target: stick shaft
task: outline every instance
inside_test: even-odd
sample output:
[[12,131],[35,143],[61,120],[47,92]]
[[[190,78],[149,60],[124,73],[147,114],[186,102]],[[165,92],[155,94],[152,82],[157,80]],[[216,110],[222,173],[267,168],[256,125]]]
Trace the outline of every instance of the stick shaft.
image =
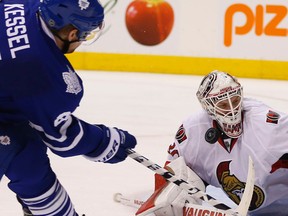
[[124,205],[136,208],[138,209],[144,202],[144,201],[129,197],[125,196],[120,193],[116,193],[114,196],[114,201],[115,201]]

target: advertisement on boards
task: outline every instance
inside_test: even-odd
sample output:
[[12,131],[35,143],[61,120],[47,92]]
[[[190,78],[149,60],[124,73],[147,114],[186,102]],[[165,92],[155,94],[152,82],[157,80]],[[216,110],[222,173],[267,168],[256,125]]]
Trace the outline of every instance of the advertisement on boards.
[[219,51],[223,57],[227,57],[231,56],[236,57],[253,59],[280,60],[287,61],[288,59],[287,53],[288,41],[288,1],[281,0],[265,1],[258,0],[250,1],[226,1],[222,0],[219,13],[219,25],[221,28],[218,33],[220,38],[222,38],[222,43],[217,43],[219,47]]
[[177,29],[179,20],[175,11],[179,11],[179,5],[177,1],[166,1],[158,0],[160,1],[142,0],[141,1],[135,0],[100,0],[105,9],[105,29],[100,39],[94,44],[88,47],[82,46],[78,51],[102,52],[111,53],[122,53],[153,54],[157,54],[161,55],[166,53],[173,54],[173,52],[182,53],[177,51],[178,36]]
[[252,1],[246,0],[236,1],[216,0],[218,1],[174,0],[104,0],[100,0],[105,9],[105,30],[98,42],[89,47],[81,46],[80,51],[114,53],[149,54],[187,56],[259,59],[272,60],[287,60],[288,34],[288,0],[275,0],[271,1],[256,0]]

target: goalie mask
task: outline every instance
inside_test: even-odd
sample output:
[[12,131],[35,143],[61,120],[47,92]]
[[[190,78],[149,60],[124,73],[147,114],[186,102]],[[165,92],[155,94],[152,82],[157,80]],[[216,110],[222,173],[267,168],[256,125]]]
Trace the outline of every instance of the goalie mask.
[[213,71],[204,77],[200,85],[196,95],[203,108],[213,119],[217,121],[223,132],[228,136],[232,138],[236,138],[240,136],[242,132],[242,115],[241,117],[243,93],[242,87],[238,81],[232,76],[226,73],[219,71]]

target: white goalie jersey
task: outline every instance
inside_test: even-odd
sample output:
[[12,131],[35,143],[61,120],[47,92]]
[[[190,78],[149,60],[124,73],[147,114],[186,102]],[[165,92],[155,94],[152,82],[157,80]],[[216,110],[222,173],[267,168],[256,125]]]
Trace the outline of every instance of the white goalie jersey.
[[279,112],[254,99],[243,99],[243,134],[238,138],[229,138],[222,136],[213,144],[208,143],[205,139],[205,134],[209,128],[216,127],[216,122],[211,119],[205,111],[190,117],[184,121],[177,132],[174,143],[169,146],[169,151],[168,161],[171,161],[183,155],[185,162],[202,180],[211,185],[222,188],[229,198],[238,205],[244,192],[248,169],[248,159],[250,155],[254,162],[255,170],[255,183],[253,195],[249,210],[250,215],[287,215],[288,195],[288,115],[282,112]]

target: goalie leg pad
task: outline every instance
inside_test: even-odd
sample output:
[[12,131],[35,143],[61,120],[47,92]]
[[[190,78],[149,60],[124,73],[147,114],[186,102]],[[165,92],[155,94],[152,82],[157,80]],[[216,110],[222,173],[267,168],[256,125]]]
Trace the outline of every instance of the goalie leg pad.
[[204,215],[224,216],[233,216],[222,210],[221,209],[217,209],[209,206],[203,206],[195,204],[187,203],[183,209],[183,216],[196,215]]
[[[139,208],[136,214],[138,216],[143,216],[151,213],[152,211],[157,216],[167,216],[165,215],[174,216],[183,216],[183,208],[187,202],[192,203],[201,204],[201,200],[195,199],[188,195],[188,193],[172,182],[168,182],[154,192],[150,198]],[[185,163],[183,157],[179,157],[170,163],[166,168],[174,172],[176,178],[182,179],[190,183],[199,189],[205,191],[205,186],[203,182],[198,175],[189,168]]]

